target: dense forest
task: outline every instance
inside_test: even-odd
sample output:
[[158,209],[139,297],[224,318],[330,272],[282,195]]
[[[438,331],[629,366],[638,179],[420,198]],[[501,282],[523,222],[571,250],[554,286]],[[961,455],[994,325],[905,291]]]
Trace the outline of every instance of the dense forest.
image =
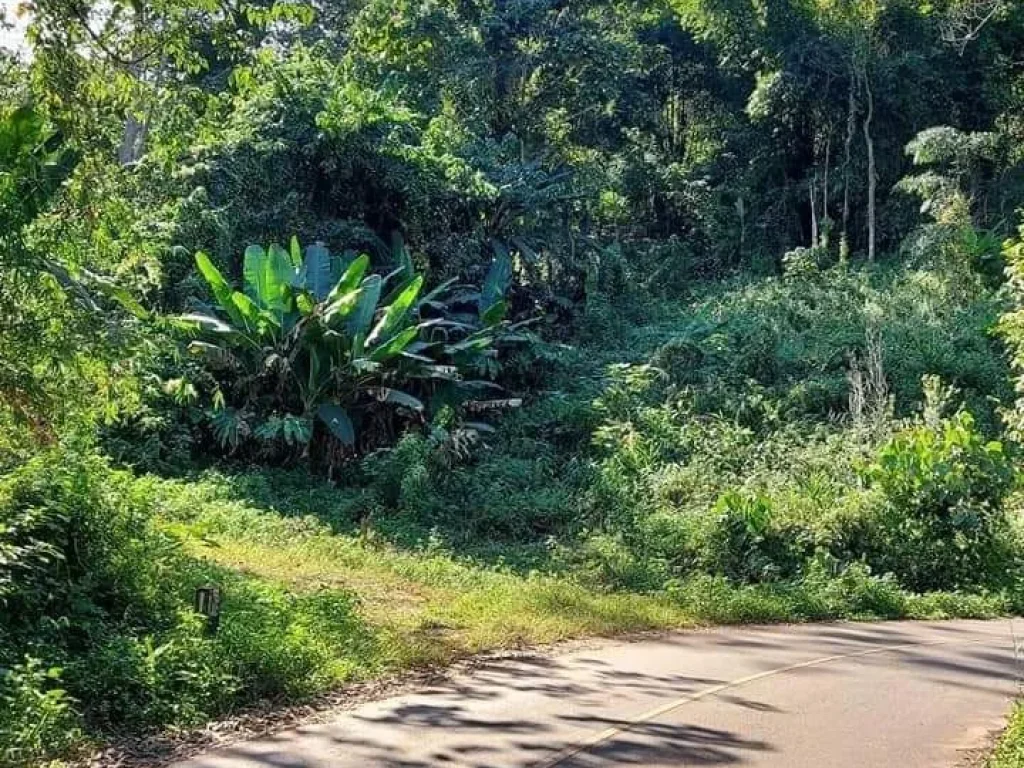
[[[441,663],[484,649],[687,623],[997,615],[1024,610],[1024,527],[1020,467],[1024,393],[1024,3],[1002,0],[33,0],[2,6],[21,36],[0,54],[0,765],[72,764],[101,749],[167,750],[173,733],[254,707],[266,710],[403,668]],[[219,625],[202,614],[197,588],[221,591]]]

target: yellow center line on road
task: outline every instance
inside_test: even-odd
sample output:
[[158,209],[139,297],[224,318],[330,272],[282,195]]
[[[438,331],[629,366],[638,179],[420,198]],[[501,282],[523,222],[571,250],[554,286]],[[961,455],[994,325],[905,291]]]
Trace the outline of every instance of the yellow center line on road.
[[[960,639],[945,639],[936,641],[901,644],[818,658],[754,674],[714,686],[674,700],[650,710],[621,725],[608,728],[559,752],[545,761],[535,764],[534,768],[554,768],[565,761],[617,736],[672,712],[690,703],[770,677],[789,672],[843,660],[911,649],[947,645],[984,643],[985,639],[966,640]],[[987,633],[992,638],[1000,636],[995,633]],[[1013,628],[1011,620],[1011,634]]]

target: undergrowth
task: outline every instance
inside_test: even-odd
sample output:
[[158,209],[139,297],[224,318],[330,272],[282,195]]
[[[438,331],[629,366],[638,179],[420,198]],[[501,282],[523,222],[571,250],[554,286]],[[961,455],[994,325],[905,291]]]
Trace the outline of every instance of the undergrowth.
[[[1021,610],[1021,537],[1012,446],[999,443],[995,400],[1006,396],[1002,351],[986,331],[1000,309],[996,299],[970,281],[929,272],[849,271],[837,267],[828,275],[736,281],[710,292],[696,286],[687,305],[650,305],[633,321],[604,317],[613,332],[584,346],[542,344],[525,351],[514,366],[544,369],[524,408],[503,418],[494,435],[466,451],[440,423],[407,433],[393,449],[365,456],[334,486],[298,470],[255,470],[228,465],[171,478],[115,468],[91,448],[62,447],[10,470],[0,480],[0,706],[0,755],[5,764],[20,765],[74,752],[114,734],[196,724],[257,702],[294,700],[388,671],[449,661],[481,650],[695,624],[883,618],[988,617]],[[221,627],[212,635],[192,609],[194,589],[209,583],[223,589]]]
[[999,740],[991,756],[985,764],[985,768],[1022,768],[1024,764],[1024,705],[1018,704],[1011,714],[1007,728]]

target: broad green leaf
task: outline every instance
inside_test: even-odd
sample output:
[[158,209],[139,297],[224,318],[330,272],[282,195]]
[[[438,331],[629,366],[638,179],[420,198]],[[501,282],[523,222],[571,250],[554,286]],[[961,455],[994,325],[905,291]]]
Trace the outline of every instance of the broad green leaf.
[[259,308],[253,300],[245,294],[235,291],[232,295],[232,304],[242,316],[246,327],[255,330],[259,328],[261,317]]
[[409,394],[392,388],[384,387],[370,389],[371,394],[382,403],[392,404],[404,407],[420,412],[424,410],[424,405],[420,400]]
[[324,322],[329,325],[332,325],[347,319],[358,303],[361,295],[363,293],[362,289],[357,289],[339,296],[326,306],[323,312]]
[[345,271],[340,279],[331,291],[327,298],[327,302],[332,302],[338,297],[354,290],[359,286],[365,274],[369,267],[370,260],[368,255],[362,254],[353,261]]
[[382,286],[382,281],[379,275],[372,275],[364,280],[355,306],[346,319],[345,324],[346,329],[350,335],[365,334],[373,319],[380,297]]
[[247,247],[244,255],[243,272],[245,284],[245,293],[261,307],[281,316],[291,308],[290,288],[294,271],[289,253],[277,245],[271,245],[268,252],[256,245]]
[[414,273],[414,267],[411,256],[406,246],[401,233],[396,230],[392,234],[392,254],[395,261],[396,272],[401,275],[404,279],[410,279]]
[[292,307],[292,301],[291,286],[295,272],[290,254],[278,245],[272,244],[268,252],[268,269],[270,273],[267,280],[267,286],[268,294],[264,303],[266,308],[279,313],[290,311]]
[[501,322],[504,318],[507,312],[507,302],[503,300],[499,300],[484,311],[481,315],[481,322],[486,326],[492,326]]
[[423,283],[423,276],[417,276],[401,293],[387,309],[367,340],[367,346],[373,346],[379,339],[387,339],[400,328],[402,322],[417,299]]
[[290,242],[290,247],[289,254],[293,268],[297,271],[301,269],[303,265],[302,251],[297,237],[293,235]]
[[324,246],[318,244],[307,247],[298,282],[300,287],[308,291],[319,301],[325,301],[331,292],[338,279],[332,274],[332,257],[330,253]]
[[317,415],[325,424],[336,438],[346,445],[354,445],[355,441],[354,427],[348,413],[341,406],[333,404],[323,404],[318,408]]
[[419,329],[414,326],[402,331],[386,342],[377,347],[370,355],[370,359],[378,362],[382,362],[399,354],[419,335]]
[[196,254],[195,259],[200,272],[210,287],[218,303],[224,311],[236,325],[240,326],[244,325],[243,317],[235,306],[232,298],[234,291],[214,265],[210,259],[205,253],[200,251]]
[[503,299],[511,283],[512,267],[511,258],[506,247],[497,240],[492,240],[495,255],[488,273],[482,286],[478,309],[481,316],[495,304]]
[[352,335],[351,353],[353,358],[359,358],[364,354],[365,348],[365,333],[358,332]]
[[262,292],[261,283],[263,281],[266,269],[267,254],[261,246],[253,244],[247,247],[244,252],[243,261],[243,278],[244,292],[255,301],[259,301]]

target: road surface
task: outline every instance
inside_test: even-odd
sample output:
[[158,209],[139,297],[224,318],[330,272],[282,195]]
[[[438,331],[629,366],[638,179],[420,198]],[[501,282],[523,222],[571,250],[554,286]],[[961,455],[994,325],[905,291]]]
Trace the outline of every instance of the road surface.
[[338,716],[336,720],[237,745],[179,764],[174,768],[418,768],[423,766],[577,768],[612,766],[757,766],[779,768],[938,768],[957,765],[999,725],[1016,693],[1024,667],[1017,657],[1024,647],[1024,621],[833,624],[688,631],[635,642],[612,642],[584,650],[486,662],[469,673],[428,689],[365,705]]

